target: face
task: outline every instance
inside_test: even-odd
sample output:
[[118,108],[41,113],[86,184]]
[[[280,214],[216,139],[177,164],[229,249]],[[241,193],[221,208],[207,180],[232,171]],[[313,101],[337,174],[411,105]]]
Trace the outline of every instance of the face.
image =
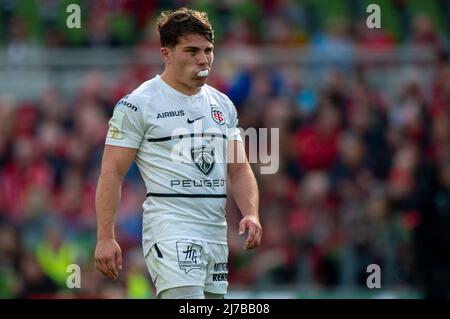
[[189,92],[195,92],[206,83],[207,77],[201,77],[197,76],[198,72],[206,69],[210,71],[213,60],[213,44],[207,40],[204,36],[196,34],[190,34],[179,38],[178,44],[173,48],[162,47],[161,52],[166,65],[166,69],[171,76],[173,81],[185,90]]

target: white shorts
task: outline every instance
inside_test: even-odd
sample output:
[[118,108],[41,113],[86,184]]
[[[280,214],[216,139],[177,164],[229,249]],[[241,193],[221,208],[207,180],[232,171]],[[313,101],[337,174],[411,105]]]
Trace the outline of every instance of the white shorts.
[[228,245],[209,243],[205,241],[186,239],[178,239],[158,242],[151,247],[149,251],[145,253],[145,260],[157,294],[167,289],[185,286],[199,286],[203,287],[204,291],[215,294],[226,294],[228,285],[227,277],[228,273],[227,261],[228,261]]

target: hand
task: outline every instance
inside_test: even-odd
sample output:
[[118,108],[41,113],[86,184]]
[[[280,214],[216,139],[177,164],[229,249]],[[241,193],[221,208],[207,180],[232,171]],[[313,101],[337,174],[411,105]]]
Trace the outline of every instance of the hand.
[[105,276],[112,279],[116,280],[119,276],[119,271],[122,270],[122,254],[121,249],[117,242],[113,239],[101,239],[97,241],[94,260],[95,260],[96,269]]
[[261,240],[262,232],[262,228],[259,221],[257,217],[253,216],[246,216],[239,222],[239,235],[244,234],[245,230],[248,229],[248,236],[244,246],[244,250],[255,248],[259,246]]

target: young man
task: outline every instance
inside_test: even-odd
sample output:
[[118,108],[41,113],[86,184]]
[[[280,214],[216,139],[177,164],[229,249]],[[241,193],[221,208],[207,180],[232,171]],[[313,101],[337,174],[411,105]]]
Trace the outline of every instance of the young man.
[[[110,120],[96,196],[96,206],[98,230],[95,257],[96,268],[107,277],[117,279],[122,266],[121,250],[114,237],[115,216],[119,201],[122,181],[133,160],[137,163],[147,189],[147,197],[143,205],[143,247],[145,259],[159,298],[223,298],[227,290],[227,262],[228,258],[227,227],[225,212],[227,182],[237,204],[243,215],[239,225],[239,233],[249,232],[243,249],[253,249],[259,245],[262,233],[258,210],[258,192],[256,180],[246,159],[238,161],[231,154],[246,154],[237,126],[237,114],[234,106],[228,97],[205,84],[213,62],[213,32],[205,13],[182,8],[175,11],[162,13],[158,22],[161,46],[161,53],[165,66],[164,72],[143,84],[119,101]],[[222,142],[225,153],[231,160],[220,160],[221,147]]]

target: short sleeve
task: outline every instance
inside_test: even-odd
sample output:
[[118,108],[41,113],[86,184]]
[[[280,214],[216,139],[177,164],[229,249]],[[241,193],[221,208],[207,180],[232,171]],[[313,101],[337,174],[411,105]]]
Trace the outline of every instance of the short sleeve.
[[139,103],[139,97],[134,95],[127,95],[119,101],[116,105],[112,116],[108,123],[108,131],[105,144],[119,146],[134,148],[138,149],[145,134],[143,110],[144,106],[143,103]]
[[234,105],[231,101],[231,100],[227,99],[228,101],[230,112],[230,120],[228,124],[228,128],[227,139],[231,141],[241,141],[242,143],[242,139],[238,125],[238,117],[236,109]]

